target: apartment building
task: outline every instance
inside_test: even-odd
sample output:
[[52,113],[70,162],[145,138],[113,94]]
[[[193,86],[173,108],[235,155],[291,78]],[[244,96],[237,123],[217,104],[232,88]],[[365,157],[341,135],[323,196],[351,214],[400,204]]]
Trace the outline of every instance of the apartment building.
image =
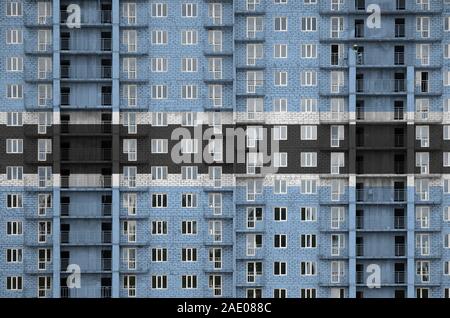
[[[0,297],[96,298],[107,297],[280,297],[299,298],[450,297],[450,0],[5,0],[0,2],[0,87],[0,128]],[[243,144],[229,145],[239,133],[244,132]]]

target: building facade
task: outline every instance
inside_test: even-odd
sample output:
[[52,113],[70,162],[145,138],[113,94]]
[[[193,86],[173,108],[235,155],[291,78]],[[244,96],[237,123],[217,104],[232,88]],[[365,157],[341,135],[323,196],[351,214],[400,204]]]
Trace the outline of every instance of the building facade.
[[0,297],[330,297],[450,297],[450,0],[7,0],[0,2],[0,87],[0,128]]

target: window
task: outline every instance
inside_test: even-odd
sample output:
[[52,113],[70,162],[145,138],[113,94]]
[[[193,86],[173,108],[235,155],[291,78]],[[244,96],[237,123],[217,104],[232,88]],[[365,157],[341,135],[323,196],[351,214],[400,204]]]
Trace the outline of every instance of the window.
[[431,244],[430,239],[430,235],[428,234],[416,234],[416,248],[419,249],[419,253],[418,254],[422,256],[428,256],[430,253]]
[[246,37],[249,39],[253,39],[257,37],[257,34],[262,32],[263,30],[263,18],[261,17],[247,17],[247,30]]
[[198,35],[197,30],[182,30],[181,35],[181,44],[184,45],[197,45],[198,39]]
[[136,182],[137,168],[134,166],[124,166],[123,169],[123,176],[124,186],[128,186],[128,187],[132,188],[136,187]]
[[23,58],[21,57],[8,57],[7,60],[7,64],[6,71],[9,72],[22,72],[23,70]]
[[41,216],[46,215],[47,211],[47,210],[51,209],[52,205],[52,194],[48,193],[46,194],[38,194],[38,215]]
[[221,215],[222,213],[222,195],[219,193],[209,193],[208,196],[208,207],[212,209],[213,213],[213,215]]
[[151,142],[151,152],[155,154],[160,154],[167,153],[168,151],[168,140],[166,139],[152,139]]
[[430,280],[430,262],[428,261],[417,261],[416,264],[416,275],[419,276],[421,282],[424,283],[428,283]]
[[192,18],[197,17],[197,4],[195,3],[183,3],[182,6],[182,11],[181,16],[187,18]]
[[51,2],[49,1],[40,1],[36,4],[38,4],[38,24],[44,24],[48,23],[47,18],[52,16],[52,9]]
[[218,25],[222,24],[222,4],[220,3],[209,3],[208,6],[208,16],[211,20],[212,18],[212,22],[214,25]]
[[127,214],[130,215],[136,215],[137,209],[137,194],[135,193],[124,193],[123,196],[123,209],[124,207],[127,211]]
[[152,221],[152,225],[151,230],[152,235],[167,235],[168,231],[167,225],[167,221]]
[[184,154],[193,154],[198,153],[198,140],[196,139],[182,139],[181,142],[181,153]]
[[[286,44],[275,44],[274,47],[274,58],[287,58],[288,56],[288,45]],[[262,46],[261,47],[262,49]]]
[[122,234],[127,237],[126,238],[127,242],[136,242],[136,239],[137,225],[136,221],[123,221],[122,226]]
[[137,140],[135,139],[124,139],[123,142],[123,153],[128,155],[127,156],[128,161],[136,161],[137,159]]
[[317,86],[317,72],[315,71],[310,70],[306,70],[301,72],[301,86]]
[[344,21],[343,17],[331,17],[330,22],[330,37],[333,38],[340,38],[344,30]]
[[10,99],[22,99],[23,97],[23,86],[20,84],[7,84],[7,98]]
[[425,66],[429,65],[430,61],[430,45],[428,44],[416,44],[416,59],[420,61],[421,66]]
[[166,85],[152,85],[152,99],[167,99],[168,93],[168,89]]
[[450,167],[450,152],[443,152],[443,166],[446,167]]
[[22,194],[7,194],[7,208],[22,208],[23,206]]
[[197,287],[197,276],[195,275],[182,275],[182,288],[185,289],[196,289]]
[[246,76],[247,74],[247,93],[252,93],[252,94],[256,93],[257,88],[262,87],[264,82],[264,75],[262,71],[247,71]]
[[247,44],[246,49],[247,58],[246,61],[248,66],[252,66],[256,65],[257,60],[259,60],[263,58],[263,48],[262,44]]
[[167,194],[152,194],[152,207],[155,208],[166,208],[167,206]]
[[416,140],[418,140],[420,141],[420,145],[422,148],[425,147],[429,147],[429,126],[416,126]]
[[255,228],[257,223],[257,222],[261,222],[263,218],[263,209],[259,207],[248,207],[247,210],[247,228],[250,229]]
[[333,179],[331,182],[331,200],[334,201],[338,201],[341,199],[341,195],[345,192],[345,185],[344,180],[338,179]]
[[288,73],[285,71],[275,71],[274,75],[275,79],[274,81],[275,85],[276,86],[280,87],[281,86],[287,86],[288,84]]
[[22,16],[22,2],[20,1],[8,1],[6,4],[6,16],[9,17],[15,17]]
[[317,242],[316,235],[314,234],[302,234],[300,238],[300,247],[303,248],[316,248],[317,246]]
[[314,288],[301,288],[300,291],[300,298],[316,298],[316,289]]
[[136,297],[136,276],[132,275],[124,275],[123,278],[123,287],[126,291],[127,290],[128,297]]
[[283,167],[287,167],[288,155],[286,152],[276,152],[273,154],[274,158],[274,167],[278,167],[276,168]]
[[342,88],[344,87],[344,72],[340,71],[331,71],[330,75],[331,81],[331,85],[330,89],[331,93],[340,93]]
[[301,20],[301,31],[304,32],[313,32],[317,31],[317,19],[314,17],[302,17]]
[[416,167],[419,167],[420,169],[420,173],[423,174],[428,174],[429,168],[429,153],[425,152],[416,152]]
[[23,40],[22,30],[16,29],[9,29],[8,31],[7,29],[6,43],[9,44],[22,44]]
[[450,125],[443,125],[443,139],[446,140],[450,140]]
[[124,112],[123,115],[123,126],[128,128],[127,130],[128,134],[136,134],[137,132],[136,113],[134,112]]
[[23,233],[23,229],[22,222],[20,221],[8,221],[7,224],[7,235],[22,235]]
[[196,180],[198,175],[198,167],[196,166],[182,166],[181,169],[182,180]]
[[344,207],[331,207],[331,226],[330,224],[331,229],[340,229],[345,219],[345,212]]
[[[123,12],[122,16],[127,20],[127,24],[131,25],[132,24],[136,24],[136,20],[137,8],[136,3],[132,3],[130,2],[128,3],[123,3]],[[152,8],[152,17],[154,17],[153,14],[154,12]]]
[[317,192],[317,180],[315,179],[303,179],[299,182],[301,182],[300,189],[300,193],[303,194],[316,194]]
[[278,262],[274,262],[273,265],[274,272],[272,273],[276,276],[283,276],[287,275],[287,268],[286,262],[282,262],[276,261]]
[[429,228],[430,224],[430,208],[428,207],[427,207],[420,206],[416,207],[416,222],[419,224],[420,228],[424,229]]
[[152,262],[163,262],[167,261],[167,249],[165,248],[152,248]]
[[185,262],[196,262],[197,260],[197,249],[195,248],[182,248],[182,261]]
[[301,167],[317,167],[317,153],[315,152],[302,152],[301,155]]
[[331,166],[330,169],[331,174],[340,174],[340,169],[344,167],[345,165],[345,154],[343,153],[337,153],[333,152],[332,154],[331,152],[330,163]]
[[315,207],[301,207],[300,210],[300,218],[302,222],[315,222],[317,219],[317,208]]
[[300,264],[300,275],[303,276],[311,276],[316,275],[316,263],[311,261],[302,261]]
[[286,194],[287,192],[287,182],[286,180],[278,179],[278,178],[274,180],[274,194]]
[[450,247],[450,234],[445,234],[444,237],[444,242],[443,246],[444,248],[449,249]]
[[223,236],[222,227],[222,221],[218,221],[214,220],[215,221],[209,221],[208,224],[208,233],[210,237],[211,237],[213,242],[222,242],[222,234]]
[[208,33],[208,43],[210,46],[213,52],[222,52],[222,31],[214,30],[209,30]]
[[166,3],[152,3],[151,12],[151,16],[155,18],[167,17],[168,11],[168,7]]
[[182,227],[181,225],[183,235],[196,235],[197,233],[197,221],[191,220],[189,221],[182,221]]
[[301,112],[317,112],[318,107],[317,106],[317,99],[309,98],[302,98],[301,101]]
[[38,161],[46,161],[47,159],[47,155],[52,153],[52,140],[50,139],[38,139]]
[[443,209],[443,220],[446,222],[450,222],[450,206],[445,206]]
[[165,112],[155,112],[152,118],[152,126],[157,127],[166,126],[168,125],[167,120],[167,113]]
[[164,30],[153,30],[151,33],[151,44],[154,45],[167,45],[168,41],[168,32]]
[[152,166],[151,169],[151,174],[152,180],[167,180],[168,174],[168,167],[166,166]]
[[274,237],[274,248],[286,248],[287,246],[287,236],[284,234],[275,234]]
[[261,98],[249,98],[246,100],[247,106],[247,118],[251,120],[256,119],[258,115],[256,114],[261,113],[264,111],[264,100]]
[[137,50],[137,31],[135,30],[124,30],[123,33],[122,44],[127,47],[127,52],[136,52]]
[[309,126],[303,125],[301,127],[301,140],[317,140],[317,126],[313,125]]
[[274,210],[274,221],[278,221],[278,222],[282,221],[286,221],[287,219],[287,208],[285,207],[275,207]]
[[167,72],[168,66],[168,59],[166,58],[159,57],[157,58],[152,58],[151,61],[151,71],[154,72]]
[[304,59],[313,59],[317,58],[317,45],[315,44],[302,44],[301,47],[301,58]]
[[341,251],[345,248],[345,239],[343,234],[332,234],[331,237],[331,255],[334,256],[339,256],[341,255]]
[[430,18],[428,17],[417,17],[416,20],[416,31],[419,32],[421,37],[424,38],[429,38],[430,34]]
[[16,181],[21,180],[23,180],[23,167],[21,166],[7,166],[6,168],[6,172],[7,180],[11,181],[12,180]]
[[182,99],[197,99],[197,93],[198,89],[197,85],[182,85],[182,89],[181,96]]
[[287,140],[287,126],[274,126],[273,131],[273,139],[276,140]]
[[198,70],[198,59],[196,58],[182,58],[181,63],[182,66],[181,69],[182,72],[197,72]]
[[52,230],[51,225],[52,227],[52,223],[49,221],[40,221],[42,222],[38,222],[38,242],[41,243],[45,243],[47,242],[47,238],[51,235]]
[[331,147],[340,147],[340,141],[343,141],[344,139],[344,126],[342,125],[336,126],[334,125],[330,127],[331,143]]
[[6,289],[8,290],[15,291],[22,290],[23,287],[22,276],[8,276],[7,279]]
[[288,18],[286,17],[275,17],[274,20],[274,31],[279,31],[277,32],[283,31],[283,32],[287,31],[288,27]]
[[[126,75],[126,78],[129,79],[136,79],[137,77],[137,62],[136,58],[124,58],[123,61],[123,71]],[[106,74],[106,69],[102,72],[105,72]]]
[[193,208],[197,207],[197,194],[193,193],[183,193],[181,197],[181,206],[184,208]]
[[7,263],[22,263],[22,249],[7,249],[6,252],[7,257],[6,259]]
[[287,99],[285,98],[275,98],[273,101],[273,111],[276,112],[287,112]]

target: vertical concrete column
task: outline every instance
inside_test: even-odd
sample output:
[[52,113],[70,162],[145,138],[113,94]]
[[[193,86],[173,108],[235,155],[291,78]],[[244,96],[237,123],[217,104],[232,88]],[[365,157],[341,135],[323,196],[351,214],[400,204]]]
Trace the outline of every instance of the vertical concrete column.
[[52,92],[53,106],[53,165],[53,196],[52,200],[53,208],[52,231],[53,235],[53,251],[52,255],[53,261],[53,275],[52,280],[53,298],[60,298],[60,292],[61,288],[60,283],[60,274],[61,270],[60,263],[60,158],[59,154],[60,144],[60,63],[60,0],[54,0],[52,9],[53,21],[52,30],[53,48],[52,61],[53,77],[52,82],[53,88]]
[[348,189],[349,193],[348,220],[348,238],[349,272],[349,298],[356,298],[356,166],[355,168],[356,156],[355,142],[356,132],[356,55],[354,50],[351,47],[348,52],[349,74],[348,82],[349,88],[349,103],[348,107],[349,125],[349,185]]
[[120,224],[119,211],[120,205],[119,174],[120,164],[119,166],[120,143],[119,130],[120,114],[119,110],[120,102],[119,71],[120,73],[120,57],[119,53],[120,47],[120,31],[119,27],[120,17],[120,5],[119,0],[112,0],[112,135],[112,158],[113,162],[112,171],[112,298],[118,298],[120,289],[120,278],[119,274],[120,262]]
[[415,275],[415,180],[414,176],[415,172],[415,153],[414,149],[415,145],[415,125],[414,127],[415,106],[414,83],[415,71],[413,66],[408,66],[407,69],[407,166],[407,171],[408,175],[407,180],[407,256],[407,298],[415,298],[415,289],[414,285]]

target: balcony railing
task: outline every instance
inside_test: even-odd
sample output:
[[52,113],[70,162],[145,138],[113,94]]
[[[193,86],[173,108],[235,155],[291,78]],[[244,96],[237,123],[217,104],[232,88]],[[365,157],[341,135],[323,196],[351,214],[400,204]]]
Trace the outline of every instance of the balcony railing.
[[98,98],[96,103],[95,100],[97,99],[87,101],[82,100],[78,101],[74,100],[77,96],[74,95],[76,94],[65,93],[61,93],[61,105],[62,107],[67,106],[92,107],[103,106],[111,106],[112,104],[112,94],[110,93],[102,93],[100,98]]
[[62,65],[61,68],[61,79],[111,79],[112,75],[112,66],[104,66],[91,68],[87,68],[83,67],[84,68]]
[[68,121],[61,121],[60,130],[61,134],[110,134],[112,130],[111,121],[106,121],[94,123],[84,124],[75,124]]
[[79,51],[94,52],[92,53],[103,51],[111,51],[112,47],[112,39],[108,38],[103,38],[96,41],[87,41],[79,39],[61,38],[60,47],[61,51]]
[[402,93],[406,92],[406,82],[404,79],[400,79],[388,80],[390,79],[382,80],[372,80],[356,79],[356,92],[359,93],[382,94],[389,93]]
[[397,109],[385,110],[369,107],[371,108],[365,107],[356,107],[356,119],[359,120],[382,121],[400,121],[405,120],[405,113],[404,109]]
[[112,157],[112,149],[104,148],[95,149],[91,149],[88,151],[82,148],[61,148],[61,161],[111,161]]
[[405,229],[405,217],[403,216],[395,216],[394,219],[394,228],[397,229]]
[[94,288],[89,288],[83,287],[78,289],[76,288],[61,287],[61,298],[111,298],[112,292],[112,287],[108,286],[100,286],[102,287]]
[[374,203],[379,202],[404,202],[406,199],[406,190],[402,189],[398,189],[380,188],[376,189],[356,189],[356,202],[372,202]]
[[111,188],[111,176],[97,175],[90,174],[92,175],[81,175],[61,176],[61,188],[84,187]]
[[[75,204],[65,203],[61,203],[61,216],[65,217],[70,216],[78,217],[95,216],[111,216],[112,207],[111,203],[102,203],[100,209],[92,204],[81,203]],[[97,212],[100,210],[101,214]]]
[[356,256],[364,256],[364,245],[362,244],[356,244]]
[[95,232],[91,231],[61,231],[61,244],[110,244],[112,241],[112,235],[111,231],[99,231]]

